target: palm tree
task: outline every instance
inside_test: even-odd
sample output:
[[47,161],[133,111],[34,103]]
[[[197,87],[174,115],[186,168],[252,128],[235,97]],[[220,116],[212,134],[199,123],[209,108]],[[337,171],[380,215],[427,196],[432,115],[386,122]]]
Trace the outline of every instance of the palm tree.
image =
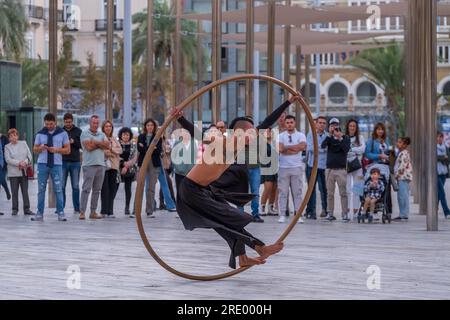
[[4,54],[8,59],[13,58],[19,60],[24,51],[26,45],[25,42],[25,33],[28,27],[28,24],[24,8],[21,3],[21,1],[13,0],[0,0],[0,42],[2,43],[2,47],[0,47],[0,56]]
[[[155,60],[154,73],[155,81],[154,90],[160,93],[161,96],[165,96],[167,91],[172,87],[172,83],[171,74],[173,58],[173,42],[175,30],[175,23],[174,8],[169,5],[167,1],[155,1],[154,8],[154,52]],[[205,62],[206,52],[198,60],[197,53],[197,39],[195,35],[196,30],[196,26],[195,22],[182,19],[181,53],[182,59],[181,67],[182,81],[185,85],[193,85],[193,73],[199,61]],[[133,63],[145,63],[147,44],[147,12],[141,12],[133,15],[133,24],[138,25],[133,31]],[[145,72],[141,72],[141,76],[145,77]],[[142,84],[145,78],[141,79]]]
[[368,73],[369,79],[383,89],[387,100],[387,106],[391,121],[390,139],[394,139],[396,134],[400,135],[404,133],[404,109],[405,87],[405,75],[404,52],[403,45],[397,44],[382,48],[370,49],[362,52],[348,62],[353,66],[359,68]]

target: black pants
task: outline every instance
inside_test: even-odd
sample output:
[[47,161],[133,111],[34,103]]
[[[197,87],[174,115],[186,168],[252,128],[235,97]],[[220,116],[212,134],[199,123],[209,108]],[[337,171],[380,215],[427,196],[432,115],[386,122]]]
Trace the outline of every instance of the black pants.
[[117,193],[118,188],[117,177],[118,173],[115,169],[112,169],[105,171],[105,174],[102,187],[101,194],[101,214],[106,215],[112,215],[114,214],[113,210],[114,200]]
[[[165,177],[169,186],[170,194],[173,200],[176,201],[176,196],[175,198],[174,192],[172,180],[170,177],[170,175],[171,171],[169,169],[165,169]],[[163,204],[165,204],[164,197],[163,193],[161,188],[160,187],[159,196],[160,206]]]
[[386,187],[386,203],[387,201],[386,208],[386,212],[392,214],[392,200],[391,187],[392,185],[390,180]]
[[178,174],[175,173],[175,177],[176,189],[178,193],[179,188],[181,183],[185,177],[185,176]]
[[19,201],[18,197],[19,187],[20,186],[23,202],[23,207],[24,213],[29,213],[30,211],[30,202],[28,194],[28,178],[26,177],[10,177],[10,181],[12,194],[12,211],[16,214],[19,210]]
[[5,168],[0,168],[0,186],[4,188],[6,194],[9,195],[10,193],[6,179],[7,175],[7,169]]
[[128,213],[129,213],[129,209],[132,195],[132,184],[134,180],[132,177],[124,178],[124,177],[122,178],[124,186],[126,203],[125,204],[125,212]]

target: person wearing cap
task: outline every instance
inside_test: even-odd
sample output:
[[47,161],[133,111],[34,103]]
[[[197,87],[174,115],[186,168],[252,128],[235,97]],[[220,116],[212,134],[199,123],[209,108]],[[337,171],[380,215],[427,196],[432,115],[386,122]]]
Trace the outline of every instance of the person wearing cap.
[[326,179],[327,195],[327,215],[326,219],[329,221],[337,220],[334,216],[334,203],[335,185],[338,184],[341,201],[342,217],[344,221],[348,221],[348,201],[346,184],[347,186],[347,155],[351,148],[350,138],[344,134],[339,126],[340,122],[337,118],[332,118],[329,122],[329,134],[320,146],[323,148],[327,148]]

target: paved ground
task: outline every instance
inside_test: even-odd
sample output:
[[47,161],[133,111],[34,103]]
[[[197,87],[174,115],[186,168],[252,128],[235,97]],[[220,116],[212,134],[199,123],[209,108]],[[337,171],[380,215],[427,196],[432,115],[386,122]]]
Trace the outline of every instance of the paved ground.
[[[304,225],[298,225],[287,239],[285,250],[262,266],[254,268],[231,279],[206,283],[189,281],[175,277],[164,270],[148,255],[138,235],[135,220],[124,217],[117,209],[117,220],[91,221],[78,221],[68,209],[69,223],[58,223],[54,214],[47,212],[45,223],[31,223],[25,216],[12,217],[9,213],[0,219],[0,299],[423,299],[449,299],[450,283],[448,273],[450,262],[450,221],[439,220],[440,232],[432,233],[425,232],[425,217],[414,214],[408,223],[362,225],[337,222],[309,221]],[[224,241],[213,232],[206,230],[190,232],[184,231],[176,213],[158,212],[156,219],[145,219],[146,229],[155,247],[168,262],[181,270],[199,274],[209,274],[226,271],[229,252]],[[268,242],[275,240],[285,226],[277,223],[275,218],[267,218],[265,224],[251,225],[249,230]],[[9,212],[10,208],[2,192],[0,196],[0,210]],[[36,181],[30,187],[32,203],[36,204]],[[120,190],[116,203],[118,209],[123,207],[123,195]],[[70,281],[79,278],[69,270],[80,270],[80,281]],[[81,289],[73,289],[80,282]],[[414,206],[411,211],[418,212]]]

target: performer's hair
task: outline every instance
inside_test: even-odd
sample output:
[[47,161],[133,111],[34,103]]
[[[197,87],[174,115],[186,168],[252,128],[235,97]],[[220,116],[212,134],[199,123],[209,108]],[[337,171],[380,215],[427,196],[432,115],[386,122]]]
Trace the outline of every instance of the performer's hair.
[[245,116],[247,117],[238,117],[233,120],[230,124],[229,128],[234,130],[238,122],[240,122],[244,121],[252,124],[253,126],[254,124],[253,119],[251,117]]
[[144,134],[148,134],[146,127],[148,123],[152,122],[154,126],[154,128],[152,134],[155,135],[158,128],[158,126],[155,120],[150,118],[146,120],[143,127],[143,132]]

